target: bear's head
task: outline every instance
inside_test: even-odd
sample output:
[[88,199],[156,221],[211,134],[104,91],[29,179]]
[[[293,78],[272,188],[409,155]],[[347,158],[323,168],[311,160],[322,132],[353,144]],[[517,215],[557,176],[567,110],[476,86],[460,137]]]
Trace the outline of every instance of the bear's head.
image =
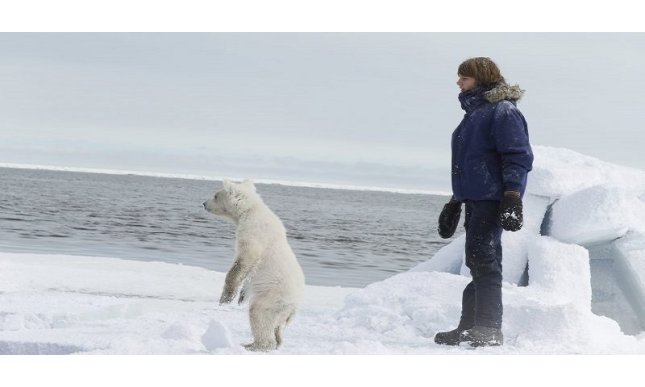
[[202,204],[207,211],[216,215],[228,218],[232,220],[237,220],[245,212],[257,204],[260,200],[255,187],[252,181],[248,179],[239,184],[226,180],[223,181],[223,188],[215,193],[213,197]]

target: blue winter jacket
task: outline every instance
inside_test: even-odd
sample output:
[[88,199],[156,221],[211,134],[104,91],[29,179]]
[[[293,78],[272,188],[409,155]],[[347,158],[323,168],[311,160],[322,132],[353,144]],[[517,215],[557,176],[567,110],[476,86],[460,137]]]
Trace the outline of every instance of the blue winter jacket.
[[489,90],[480,87],[458,94],[461,105],[466,112],[463,119],[452,135],[452,185],[454,199],[461,201],[466,200],[501,200],[505,191],[519,191],[523,197],[526,187],[528,172],[532,169],[533,155],[529,140],[526,120],[515,105],[524,92],[516,85],[501,84]]

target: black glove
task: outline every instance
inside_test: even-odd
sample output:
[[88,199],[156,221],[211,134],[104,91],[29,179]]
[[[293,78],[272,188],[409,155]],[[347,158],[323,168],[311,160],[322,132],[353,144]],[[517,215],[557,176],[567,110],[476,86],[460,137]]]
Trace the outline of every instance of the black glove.
[[439,221],[438,232],[441,237],[445,239],[450,238],[454,233],[458,225],[460,217],[461,211],[461,202],[453,199],[452,199],[448,203],[444,205],[443,209],[439,217]]
[[519,192],[515,191],[506,191],[499,207],[499,220],[503,229],[509,231],[517,231],[521,229],[523,225],[523,213],[522,211],[523,207]]

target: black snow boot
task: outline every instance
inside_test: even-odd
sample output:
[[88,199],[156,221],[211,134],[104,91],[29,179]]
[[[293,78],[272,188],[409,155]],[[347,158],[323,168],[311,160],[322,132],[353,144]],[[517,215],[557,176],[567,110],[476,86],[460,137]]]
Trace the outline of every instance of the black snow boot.
[[456,346],[460,344],[461,340],[461,334],[468,329],[459,327],[453,330],[445,332],[439,332],[435,335],[434,340],[435,344],[445,345],[449,345]]
[[490,346],[498,346],[503,345],[503,334],[501,330],[496,328],[481,326],[476,326],[471,329],[464,331],[460,336],[459,340],[469,344],[473,347]]

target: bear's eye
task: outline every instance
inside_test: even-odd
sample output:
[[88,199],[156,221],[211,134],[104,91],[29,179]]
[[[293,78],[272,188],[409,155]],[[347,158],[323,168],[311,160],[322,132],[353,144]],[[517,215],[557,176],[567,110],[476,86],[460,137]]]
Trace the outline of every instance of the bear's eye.
[[218,195],[217,192],[214,196],[214,200],[217,200]]

